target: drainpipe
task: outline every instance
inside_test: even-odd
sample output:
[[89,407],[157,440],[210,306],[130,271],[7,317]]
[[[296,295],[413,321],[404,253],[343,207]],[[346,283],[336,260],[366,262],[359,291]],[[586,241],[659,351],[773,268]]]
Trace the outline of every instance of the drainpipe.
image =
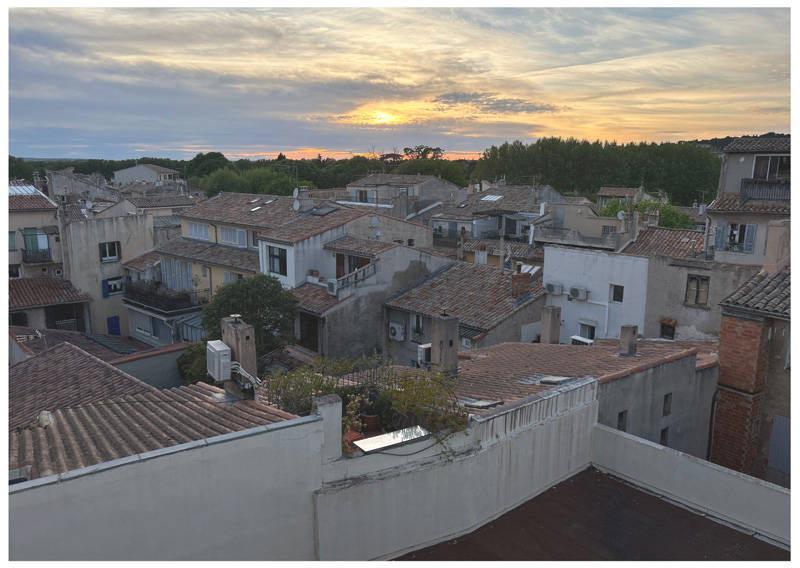
[[91,310],[91,303],[87,302],[86,306],[87,305],[89,324],[89,333],[94,333],[93,330],[93,324]]
[[719,397],[721,396],[718,390],[714,395],[712,399],[712,404],[710,420],[709,432],[707,450],[706,461],[711,461],[711,457],[713,441],[713,436],[715,425],[716,410]]

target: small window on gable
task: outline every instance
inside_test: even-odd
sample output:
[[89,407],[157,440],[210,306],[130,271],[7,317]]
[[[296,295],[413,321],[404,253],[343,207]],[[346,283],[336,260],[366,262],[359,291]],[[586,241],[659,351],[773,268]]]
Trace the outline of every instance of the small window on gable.
[[666,427],[661,430],[660,437],[660,444],[663,446],[668,446],[669,444],[669,427]]
[[664,395],[663,403],[662,416],[667,416],[671,414],[672,392]]
[[101,262],[110,262],[119,260],[121,255],[120,250],[120,242],[116,241],[116,242],[99,243],[100,258]]
[[611,289],[612,302],[621,303],[623,302],[624,292],[624,287],[620,285],[611,285],[612,291]]
[[709,277],[689,274],[687,280],[687,287],[685,301],[688,304],[707,306],[709,289]]
[[675,327],[667,323],[661,322],[660,337],[666,339],[674,340],[675,336]]
[[618,413],[617,426],[617,430],[624,432],[628,431],[627,430],[627,409]]

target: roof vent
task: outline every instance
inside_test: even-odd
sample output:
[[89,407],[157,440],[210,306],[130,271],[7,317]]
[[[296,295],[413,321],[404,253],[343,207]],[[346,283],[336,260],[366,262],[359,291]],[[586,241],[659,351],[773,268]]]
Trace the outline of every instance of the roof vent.
[[503,405],[505,403],[500,400],[492,400],[478,399],[469,397],[465,397],[458,400],[458,404],[463,407],[468,408],[480,409],[481,410]]

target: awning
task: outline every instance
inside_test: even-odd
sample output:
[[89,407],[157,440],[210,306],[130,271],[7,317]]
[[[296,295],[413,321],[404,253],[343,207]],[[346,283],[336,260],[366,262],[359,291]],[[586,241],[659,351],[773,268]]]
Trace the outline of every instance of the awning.
[[658,320],[660,324],[664,324],[672,327],[676,327],[677,325],[677,320],[673,318],[662,317]]

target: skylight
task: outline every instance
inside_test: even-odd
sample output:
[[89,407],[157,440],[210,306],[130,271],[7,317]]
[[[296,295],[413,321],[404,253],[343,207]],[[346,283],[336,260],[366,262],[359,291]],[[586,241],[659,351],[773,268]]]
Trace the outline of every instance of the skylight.
[[496,201],[502,198],[502,196],[498,195],[488,195],[482,198],[481,197],[481,201]]
[[258,207],[255,207],[251,209],[250,208],[250,212],[253,212],[258,210],[262,207],[260,206],[256,206]]
[[256,202],[259,201],[260,198],[255,198],[257,199],[254,199],[250,201],[248,201],[248,204],[251,204]]

